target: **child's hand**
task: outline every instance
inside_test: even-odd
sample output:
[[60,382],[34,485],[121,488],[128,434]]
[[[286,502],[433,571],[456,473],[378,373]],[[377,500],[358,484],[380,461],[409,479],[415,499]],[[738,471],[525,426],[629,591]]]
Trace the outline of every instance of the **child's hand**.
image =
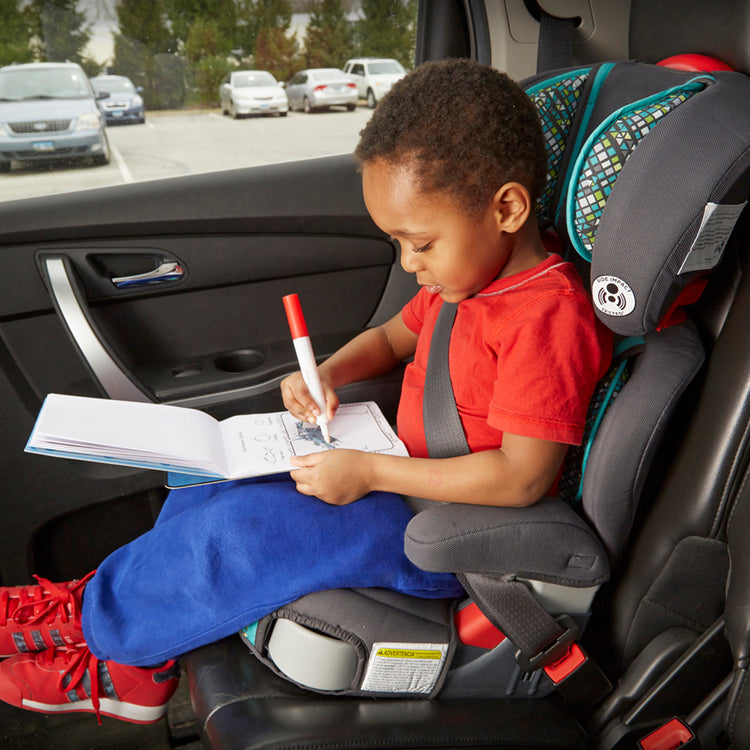
[[[311,424],[315,423],[320,410],[311,395],[303,379],[300,371],[288,375],[281,383],[280,387],[285,408],[295,417]],[[332,420],[339,404],[338,398],[329,380],[328,380],[322,372],[320,374],[323,391],[326,402],[326,414],[328,421]]]
[[303,494],[317,497],[327,503],[335,505],[345,505],[357,500],[369,492],[370,463],[374,454],[353,450],[337,449],[292,458],[292,463],[302,468],[291,471],[291,477],[296,483],[298,491]]

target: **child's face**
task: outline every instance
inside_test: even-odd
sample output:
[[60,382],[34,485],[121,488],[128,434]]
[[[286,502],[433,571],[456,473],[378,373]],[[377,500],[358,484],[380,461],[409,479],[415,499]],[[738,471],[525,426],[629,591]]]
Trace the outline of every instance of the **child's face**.
[[479,292],[500,275],[508,259],[511,244],[504,232],[499,229],[496,213],[492,205],[476,216],[469,216],[449,193],[441,192],[422,192],[412,170],[396,167],[382,160],[365,162],[362,170],[364,199],[371,217],[380,228],[398,242],[401,248],[401,263],[406,272],[415,273],[417,282],[431,293],[439,294],[447,302],[459,302]]

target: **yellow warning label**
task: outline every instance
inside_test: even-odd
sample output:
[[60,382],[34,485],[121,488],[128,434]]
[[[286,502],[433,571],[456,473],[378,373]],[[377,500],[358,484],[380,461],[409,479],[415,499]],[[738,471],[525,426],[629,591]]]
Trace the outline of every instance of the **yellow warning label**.
[[422,659],[441,660],[443,656],[442,652],[437,650],[420,650],[406,649],[380,648],[376,652],[376,656],[387,658],[414,659]]

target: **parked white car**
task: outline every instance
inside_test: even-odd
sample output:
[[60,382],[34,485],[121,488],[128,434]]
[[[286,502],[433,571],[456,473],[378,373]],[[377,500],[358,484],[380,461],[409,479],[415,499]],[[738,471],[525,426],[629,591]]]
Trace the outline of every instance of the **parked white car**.
[[242,116],[254,114],[277,114],[281,116],[286,116],[289,108],[287,96],[283,87],[270,72],[257,70],[247,70],[228,73],[220,86],[220,102],[222,114],[229,114],[235,118]]
[[389,91],[394,83],[404,76],[406,72],[402,65],[397,60],[389,58],[355,58],[347,61],[344,66],[344,72],[354,80],[357,86],[359,98],[367,100],[367,107],[374,108],[379,100]]

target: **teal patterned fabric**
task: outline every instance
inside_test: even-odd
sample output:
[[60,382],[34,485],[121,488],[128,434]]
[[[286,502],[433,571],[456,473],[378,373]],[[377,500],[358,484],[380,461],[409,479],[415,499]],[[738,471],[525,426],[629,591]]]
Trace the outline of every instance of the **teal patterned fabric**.
[[618,175],[642,138],[647,134],[661,118],[689,99],[692,94],[704,87],[705,81],[698,86],[688,85],[677,91],[672,90],[622,109],[596,133],[592,137],[582,151],[571,184],[574,193],[571,204],[574,244],[583,257],[590,261],[597,229],[605,205]]
[[578,446],[571,446],[568,451],[558,487],[558,494],[565,501],[571,503],[581,502],[582,494],[582,482],[589,451],[604,415],[631,375],[631,361],[627,359],[613,364],[598,383],[589,405],[582,444]]
[[542,227],[549,226],[552,216],[552,201],[571,124],[576,114],[582,89],[591,69],[587,68],[564,74],[552,79],[548,79],[526,91],[536,106],[541,120],[548,156],[548,170],[546,184],[537,206],[537,218]]

